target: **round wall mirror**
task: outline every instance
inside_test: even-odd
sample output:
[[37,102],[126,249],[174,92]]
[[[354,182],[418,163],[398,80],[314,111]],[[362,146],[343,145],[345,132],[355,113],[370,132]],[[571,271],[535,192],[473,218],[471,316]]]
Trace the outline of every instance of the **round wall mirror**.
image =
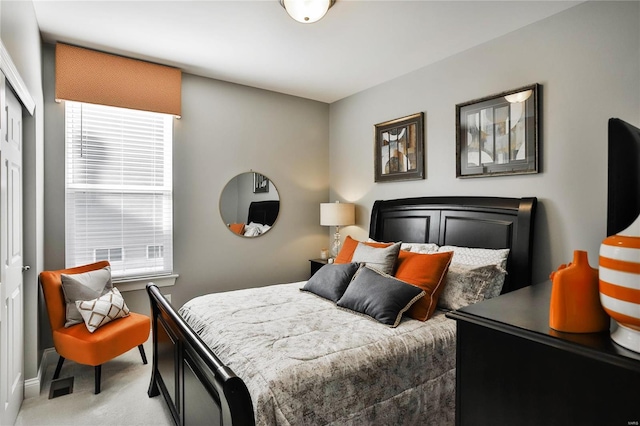
[[245,172],[234,177],[225,186],[220,197],[219,207],[221,216],[225,225],[229,230],[237,235],[251,238],[260,236],[269,231],[277,219],[279,211],[279,195],[276,187],[266,176],[255,172]]

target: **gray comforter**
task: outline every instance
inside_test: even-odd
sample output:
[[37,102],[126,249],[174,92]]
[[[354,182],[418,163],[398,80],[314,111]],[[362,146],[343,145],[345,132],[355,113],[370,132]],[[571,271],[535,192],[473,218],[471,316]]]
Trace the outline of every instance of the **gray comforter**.
[[180,309],[180,314],[222,361],[244,380],[251,395],[257,425],[399,425],[404,424],[445,425],[454,423],[455,386],[455,322],[438,312],[426,322],[405,318],[397,328],[390,328],[373,320],[336,307],[334,303],[299,290],[305,283],[294,283],[201,296],[190,301]]

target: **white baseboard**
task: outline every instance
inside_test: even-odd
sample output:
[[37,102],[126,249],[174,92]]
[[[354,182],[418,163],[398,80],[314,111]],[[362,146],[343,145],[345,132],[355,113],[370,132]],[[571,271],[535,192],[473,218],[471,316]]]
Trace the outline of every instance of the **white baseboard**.
[[24,399],[28,399],[33,397],[37,397],[40,395],[41,387],[44,382],[43,375],[47,368],[50,363],[55,362],[57,354],[54,348],[49,348],[44,350],[42,358],[38,372],[37,377],[31,379],[25,380],[24,387]]
[[30,399],[28,398],[38,397],[40,393],[40,384],[41,382],[40,377],[29,379],[24,381],[24,399]]

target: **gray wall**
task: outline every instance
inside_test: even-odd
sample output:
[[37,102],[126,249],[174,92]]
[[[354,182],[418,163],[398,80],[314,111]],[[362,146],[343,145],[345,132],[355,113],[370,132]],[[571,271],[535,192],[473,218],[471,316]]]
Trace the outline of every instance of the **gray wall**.
[[[319,203],[328,200],[329,190],[328,162],[329,108],[327,104],[189,75],[183,75],[183,118],[177,122],[174,152],[174,254],[175,270],[181,275],[172,293],[174,303],[180,305],[191,297],[205,293],[306,279],[309,273],[309,259],[317,257],[319,249],[326,240],[326,230],[319,225]],[[281,204],[278,221],[266,235],[254,239],[240,238],[228,231],[219,215],[218,200],[226,183],[236,175],[251,169],[268,176],[278,189]]]
[[[190,75],[183,75],[183,119],[175,121],[174,164],[175,271],[181,275],[175,287],[166,289],[178,306],[190,298],[203,293],[304,279],[309,269],[307,259],[317,257],[319,248],[328,245],[329,230],[319,226],[319,203],[331,198],[358,203],[357,226],[343,228],[343,233],[366,238],[371,205],[375,199],[427,195],[464,195],[537,196],[540,200],[535,247],[535,281],[543,281],[558,264],[570,261],[573,249],[588,249],[592,266],[597,264],[597,248],[605,232],[606,202],[606,120],[614,115],[640,126],[640,12],[638,2],[589,2],[423,69],[330,105]],[[459,180],[455,178],[455,104],[536,82],[542,84],[541,175]],[[53,48],[47,45],[43,58],[46,121],[45,270],[64,267],[64,186],[63,105],[53,102]],[[419,111],[426,112],[426,180],[400,183],[373,184],[373,124]],[[265,174],[277,185],[281,200],[281,215],[274,229],[259,239],[240,239],[226,230],[218,214],[218,199],[226,182],[236,174],[252,169]],[[127,303],[142,307],[146,301],[143,291],[127,293]],[[25,41],[29,51],[38,48],[30,36]],[[38,60],[30,60],[27,68],[36,67]],[[7,8],[2,1],[3,22]],[[25,315],[35,315],[33,306]]]
[[24,284],[24,331],[25,337],[24,360],[25,381],[36,378],[42,351],[38,346],[36,337],[39,331],[38,322],[38,303],[39,291],[37,276],[43,265],[43,218],[44,214],[43,195],[44,132],[43,115],[43,95],[41,75],[41,49],[40,36],[33,6],[31,2],[2,1],[0,3],[0,37],[35,103],[35,108],[33,116],[23,113],[23,170],[24,236],[23,240],[24,264],[31,266],[31,270],[23,274]]
[[[344,233],[363,238],[367,237],[370,209],[374,200],[413,196],[450,195],[479,195],[517,197],[536,196],[541,203],[537,216],[534,255],[534,282],[544,281],[559,264],[571,261],[573,249],[588,250],[591,266],[597,266],[599,244],[605,236],[606,220],[607,118],[620,117],[640,127],[640,2],[587,2],[544,20],[430,66],[332,104],[330,111],[330,153],[331,199],[345,199],[358,205],[356,226],[343,228]],[[456,179],[455,157],[455,105],[536,82],[542,84],[541,173],[534,175],[465,179]],[[411,114],[425,111],[426,180],[397,183],[374,183],[373,156],[374,124]]]
[[[174,287],[162,288],[163,293],[171,293],[173,305],[179,306],[191,298],[205,293],[302,280],[309,276],[309,258],[315,258],[327,238],[326,229],[319,225],[319,203],[327,201],[329,196],[328,157],[329,105],[322,103],[191,75],[183,73],[182,88],[182,118],[174,122],[174,271],[180,275]],[[45,162],[47,215],[45,225],[46,269],[64,268],[64,105],[54,103],[54,82],[55,62],[54,45],[44,45],[44,79],[47,133]],[[236,175],[252,169],[269,177],[278,188],[281,204],[279,219],[272,230],[258,239],[238,238],[226,229],[219,212],[219,198],[226,183]],[[134,310],[147,313],[149,309],[144,290],[124,293],[127,304]]]

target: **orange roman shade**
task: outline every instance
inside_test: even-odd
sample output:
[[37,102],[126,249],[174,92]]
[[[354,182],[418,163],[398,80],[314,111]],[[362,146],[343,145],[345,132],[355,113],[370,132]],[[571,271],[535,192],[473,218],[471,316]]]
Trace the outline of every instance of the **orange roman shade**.
[[179,69],[58,43],[56,47],[56,100],[68,100],[162,113],[181,116],[181,73]]

